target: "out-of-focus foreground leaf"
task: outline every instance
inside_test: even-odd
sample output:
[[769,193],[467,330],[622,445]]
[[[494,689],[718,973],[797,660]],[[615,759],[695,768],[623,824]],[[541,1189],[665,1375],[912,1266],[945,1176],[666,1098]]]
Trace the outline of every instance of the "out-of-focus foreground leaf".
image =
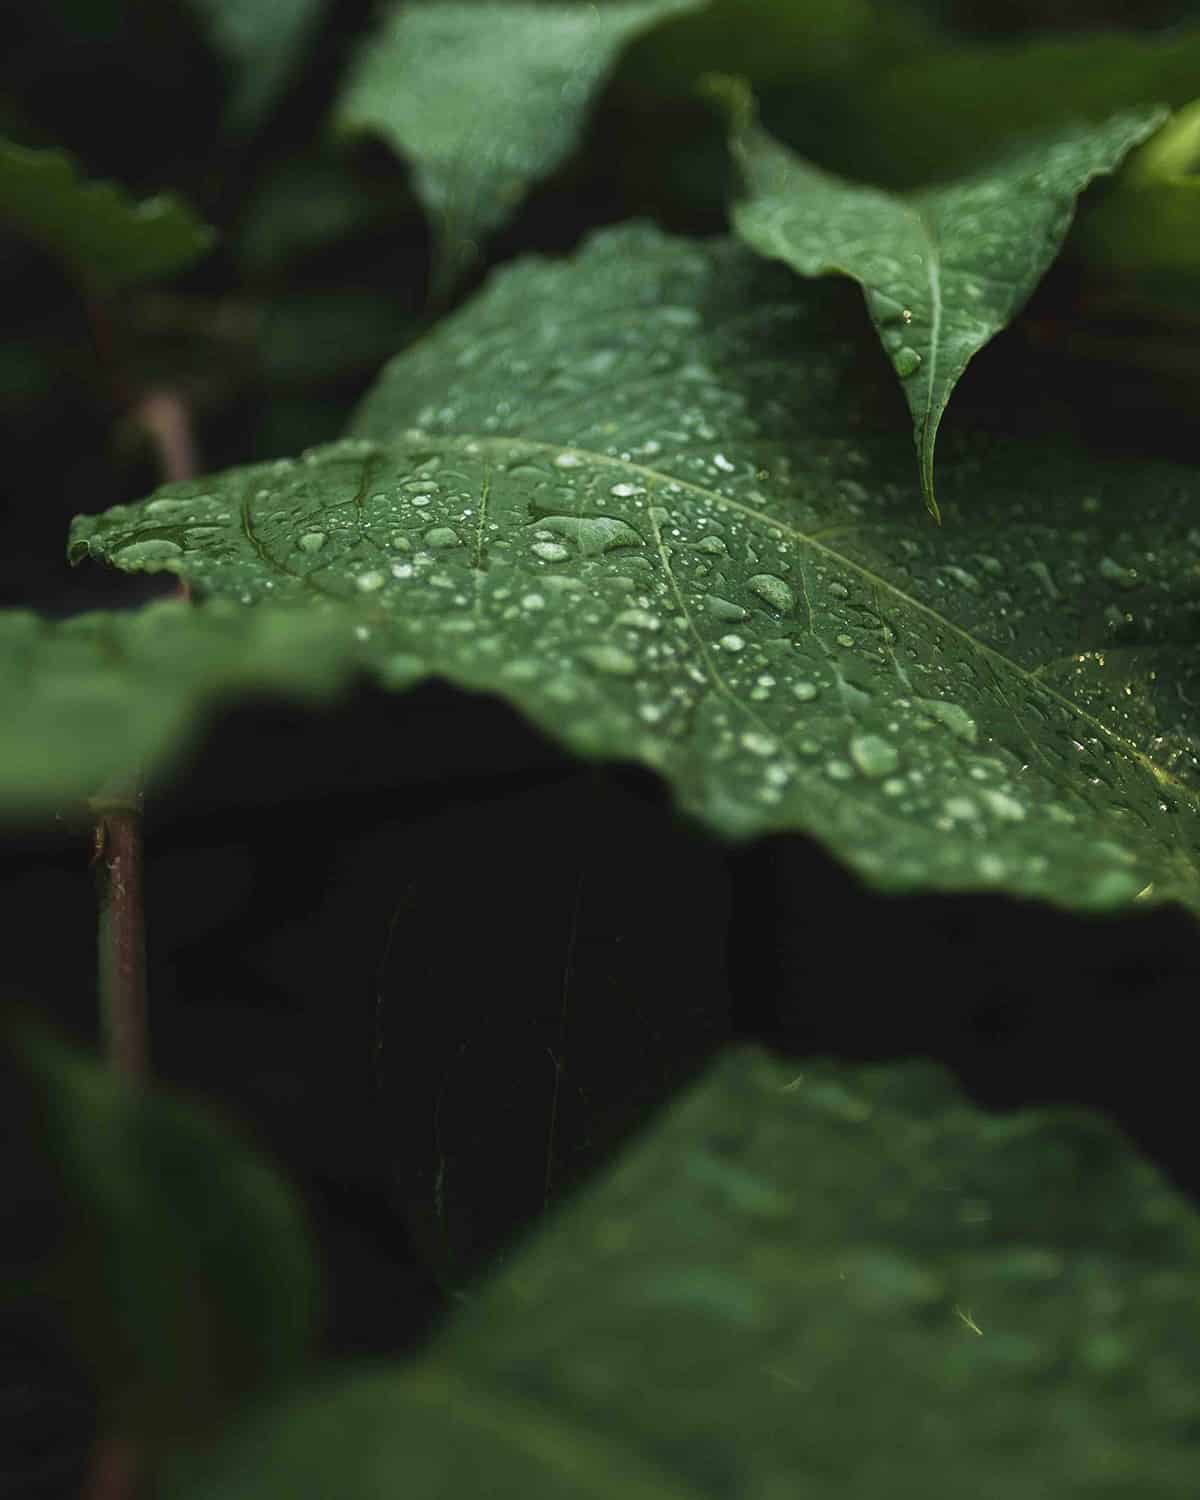
[[402,688],[430,674],[503,697],[578,754],[638,761],[662,773],[684,809],[724,836],[804,831],[882,889],[995,889],[1103,911],[1140,894],[1200,907],[1196,697],[1200,490],[1191,471],[977,432],[949,446],[942,486],[955,523],[937,533],[920,513],[906,440],[857,340],[831,331],[818,293],[734,243],[681,241],[637,227],[600,234],[569,262],[526,261],[497,274],[487,291],[390,365],[356,421],[357,437],[288,461],[228,471],[73,524],[72,555],[177,572],[204,598],[295,606],[298,618],[328,626],[387,687]]
[[1165,118],[1165,111],[1146,109],[1121,113],[1103,124],[1064,130],[965,179],[903,197],[833,177],[773,140],[757,123],[746,90],[731,80],[711,81],[729,102],[732,119],[731,142],[743,189],[731,212],[736,231],[751,247],[806,276],[844,274],[862,284],[871,318],[899,378],[910,410],[925,503],[935,518],[934,455],[937,431],[951,393],[970,359],[1016,315],[1053,259],[1068,231],[1077,197],[1095,176],[1110,171]]
[[411,163],[415,187],[430,216],[436,241],[435,283],[444,292],[478,255],[481,241],[507,220],[531,186],[561,163],[577,143],[591,104],[622,48],[635,36],[666,17],[695,7],[703,0],[624,0],[601,7],[579,0],[540,4],[525,0],[486,5],[430,0],[399,6],[367,42],[338,107],[336,121],[342,131],[377,133]]
[[136,611],[94,612],[56,623],[21,610],[0,611],[0,815],[7,824],[50,820],[57,812],[68,812],[112,778],[143,764],[151,778],[176,759],[181,749],[219,705],[242,698],[274,693],[319,702],[338,690],[353,666],[349,625],[342,636],[314,614],[241,609],[237,603],[218,603],[198,609],[171,599]]
[[130,1086],[97,1063],[79,1057],[38,1031],[13,1025],[0,1038],[6,1147],[21,1151],[14,1178],[6,1179],[7,1201],[0,1303],[58,1326],[90,1368],[103,1404],[106,1429],[166,1445],[203,1436],[251,1394],[278,1388],[305,1371],[317,1313],[317,1272],[298,1204],[275,1172],[219,1124],[173,1098]]
[[1072,1500],[1191,1500],[1200,1453],[1200,1222],[1171,1186],[1101,1118],[1058,1109],[990,1116],[967,1104],[942,1069],[921,1063],[859,1068],[816,1061],[794,1077],[784,1065],[748,1048],[721,1061],[598,1183],[575,1198],[494,1277],[417,1364],[361,1372],[272,1405],[204,1458],[176,1467],[169,1500],[382,1500],[401,1491],[419,1500],[471,1494],[484,1473],[496,1495],[680,1500],[740,1496],[979,1494],[989,1500],[1023,1500],[1040,1493]]
[[106,292],[181,270],[206,252],[215,235],[179,197],[165,193],[136,203],[116,182],[83,180],[73,157],[58,149],[33,149],[0,139],[0,217],[62,261],[77,280]]

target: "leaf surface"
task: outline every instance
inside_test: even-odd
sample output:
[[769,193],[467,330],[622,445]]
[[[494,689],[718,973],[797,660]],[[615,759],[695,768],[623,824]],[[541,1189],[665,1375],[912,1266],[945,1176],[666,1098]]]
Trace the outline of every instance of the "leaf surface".
[[931,513],[938,518],[933,472],[936,435],[952,391],[971,357],[1014,318],[1059,250],[1069,227],[1078,195],[1096,175],[1110,171],[1166,117],[1157,107],[1123,112],[1101,125],[1066,129],[967,178],[904,197],[838,179],[779,145],[754,121],[747,96],[739,89],[732,99],[731,146],[744,188],[731,213],[735,229],[751,247],[806,276],[845,274],[863,286],[870,317],[900,379],[912,417],[924,499]]
[[1200,493],[1191,471],[977,432],[945,458],[943,484],[956,524],[938,533],[921,516],[887,391],[862,375],[862,346],[822,321],[822,300],[787,272],[726,241],[698,244],[633,227],[599,235],[571,262],[526,261],[496,276],[485,294],[389,366],[356,420],[359,436],[289,461],[230,471],[73,524],[72,555],[179,572],[203,596],[323,612],[385,685],[401,688],[430,674],[503,697],[577,754],[637,761],[663,774],[685,810],[726,836],[805,831],[883,889],[999,889],[1092,910],[1122,906],[1138,894],[1199,906],[1195,654]]
[[317,1312],[317,1272],[302,1216],[291,1190],[224,1126],[158,1090],[132,1089],[96,1062],[82,1058],[41,1032],[13,1027],[0,1041],[5,1139],[20,1152],[15,1175],[5,1177],[9,1211],[0,1299],[35,1295],[45,1317],[57,1322],[90,1366],[105,1407],[104,1420],[125,1434],[166,1444],[206,1435],[242,1398],[278,1387],[306,1369]]
[[237,130],[249,130],[258,125],[288,81],[322,17],[328,0],[193,0],[188,1],[206,25],[216,50],[224,56],[230,66],[234,80],[227,107],[230,126]]
[[135,202],[116,182],[83,180],[74,157],[58,149],[33,149],[0,139],[0,217],[62,261],[78,280],[108,291],[179,271],[206,252],[216,237],[187,204],[170,193]]
[[439,285],[445,291],[479,253],[479,242],[505,222],[532,185],[559,165],[578,142],[589,108],[624,45],[662,19],[695,8],[699,0],[623,0],[600,7],[578,0],[541,4],[520,0],[486,4],[430,1],[395,8],[365,46],[336,112],[341,130],[376,132],[411,163],[415,187],[430,216],[436,240]]
[[350,626],[340,634],[315,614],[244,609],[224,601],[195,610],[181,601],[162,601],[138,611],[89,613],[64,621],[49,621],[22,610],[0,611],[0,815],[9,824],[45,820],[98,792],[103,784],[141,763],[151,777],[165,769],[218,706],[241,698],[274,693],[310,701],[326,700],[344,683],[354,664]]
[[799,1075],[752,1048],[725,1057],[602,1180],[573,1199],[487,1283],[417,1365],[361,1372],[276,1405],[167,1487],[171,1500],[305,1500],[310,1497],[460,1496],[485,1472],[498,1494],[683,1500],[740,1495],[982,1494],[988,1500],[1023,1500],[1040,1493],[1080,1500],[1191,1500],[1200,1453],[1200,1315],[1193,1290],[1200,1263],[1197,1212],[1102,1118],[1061,1109],[988,1116],[967,1103],[942,1069],[923,1063],[858,1068],[815,1060]]

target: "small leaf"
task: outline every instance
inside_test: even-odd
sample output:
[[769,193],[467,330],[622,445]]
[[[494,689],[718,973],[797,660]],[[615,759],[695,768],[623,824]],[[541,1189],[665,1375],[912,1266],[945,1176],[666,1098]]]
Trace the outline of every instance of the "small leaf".
[[731,107],[731,145],[744,189],[731,214],[736,231],[752,248],[806,276],[845,274],[862,284],[870,316],[902,385],[911,414],[926,508],[938,519],[933,470],[936,434],[951,393],[970,359],[1019,312],[1065,239],[1078,195],[1096,175],[1109,171],[1165,118],[1165,110],[1148,108],[1119,114],[1102,125],[1073,127],[1018,152],[971,177],[902,197],[839,179],[794,155],[757,125],[749,96],[732,80],[713,80],[714,91]]
[[175,195],[159,195],[136,203],[113,181],[83,181],[74,158],[59,149],[31,149],[0,139],[0,216],[63,262],[77,279],[107,291],[177,272],[207,252],[216,235]]
[[1200,907],[1200,771],[1194,610],[1200,543],[1200,490],[1190,469],[1085,454],[1068,445],[975,433],[943,459],[943,486],[957,525],[939,534],[919,515],[906,435],[895,431],[856,347],[821,321],[825,298],[734,243],[682,241],[632,227],[599,235],[569,262],[524,261],[495,276],[486,292],[390,364],[356,420],[360,438],[161,491],[152,501],[75,521],[72,549],[130,568],[165,567],[189,579],[198,596],[315,611],[386,687],[404,688],[428,675],[501,696],[579,755],[638,761],[663,775],[686,810],[726,837],[804,831],[881,889],[997,889],[1095,911],[1125,906],[1138,895]]
[[619,0],[601,7],[579,0],[540,4],[522,0],[486,5],[425,0],[395,8],[363,49],[336,114],[341,130],[377,133],[411,162],[416,190],[431,218],[436,241],[438,290],[445,292],[479,254],[481,241],[508,219],[531,186],[555,169],[577,144],[590,106],[624,45],[663,18],[695,8],[701,0]]
[[225,56],[233,72],[234,82],[228,105],[228,122],[233,129],[245,132],[258,126],[295,69],[304,50],[312,38],[326,8],[327,0],[202,0],[189,0],[190,4],[206,24],[216,50]]
[[1070,1495],[1073,1500],[1192,1500],[1200,1454],[1200,1222],[1192,1206],[1101,1117],[1062,1109],[989,1116],[965,1101],[944,1070],[922,1062],[860,1068],[817,1060],[795,1070],[748,1048],[722,1059],[595,1185],[580,1193],[482,1287],[418,1363],[351,1372],[251,1415],[225,1444],[168,1475],[169,1500],[313,1500],[470,1494],[483,1473],[496,1493],[540,1500],[696,1500],[732,1496],[986,1495],[991,1500]]
[[37,1296],[44,1316],[59,1321],[93,1371],[110,1429],[169,1445],[205,1434],[242,1399],[278,1387],[306,1370],[317,1310],[317,1270],[297,1202],[279,1177],[224,1127],[161,1092],[133,1089],[97,1063],[81,1058],[39,1031],[14,1029],[0,1041],[4,1073],[5,1141],[22,1142],[18,1181],[7,1180],[9,1221],[21,1231],[7,1236],[0,1298]]
[[[321,702],[343,686],[354,665],[351,637],[342,638],[315,612],[248,610],[226,602],[195,610],[182,601],[169,599],[136,611],[96,612],[55,623],[21,610],[0,611],[0,816],[8,824],[44,820],[80,804],[109,779],[144,761],[149,774],[161,773],[219,705],[248,696],[276,693]],[[143,567],[155,560],[153,546],[141,548]],[[158,548],[160,562],[171,544]]]

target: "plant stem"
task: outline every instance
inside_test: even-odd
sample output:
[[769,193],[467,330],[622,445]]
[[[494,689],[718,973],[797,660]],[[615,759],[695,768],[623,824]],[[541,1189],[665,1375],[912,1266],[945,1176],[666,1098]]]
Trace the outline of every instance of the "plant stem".
[[137,1492],[141,1469],[141,1455],[137,1446],[125,1439],[109,1436],[99,1438],[94,1448],[91,1466],[84,1490],[83,1500],[130,1500]]
[[141,794],[136,783],[131,783],[121,797],[115,788],[92,802],[97,815],[95,863],[99,872],[99,911],[98,956],[100,1001],[109,1059],[116,1074],[134,1083],[143,1080],[148,1068]]

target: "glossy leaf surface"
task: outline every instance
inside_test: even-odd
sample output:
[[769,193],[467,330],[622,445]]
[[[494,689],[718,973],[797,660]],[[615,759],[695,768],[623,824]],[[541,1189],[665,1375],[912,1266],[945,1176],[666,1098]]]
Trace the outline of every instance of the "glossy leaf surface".
[[211,245],[214,235],[187,204],[171,194],[135,202],[116,182],[84,180],[72,155],[57,149],[33,149],[0,139],[0,217],[61,261],[79,280],[106,291],[179,271],[202,255]]
[[358,437],[285,461],[168,488],[146,503],[75,521],[71,554],[182,573],[200,595],[321,612],[386,686],[404,687],[429,674],[503,697],[578,754],[642,762],[667,778],[683,808],[728,837],[788,830],[810,834],[884,889],[999,889],[1092,910],[1122,906],[1139,894],[1200,906],[1195,648],[1200,492],[1190,470],[978,433],[944,457],[943,494],[955,524],[936,532],[920,511],[906,446],[883,387],[864,377],[863,345],[830,330],[814,290],[734,244],[685,242],[637,228],[600,234],[571,262],[528,261],[504,271],[472,305],[390,365],[358,418]]
[[661,19],[694,8],[699,0],[621,0],[601,7],[575,0],[540,5],[523,0],[487,4],[427,2],[399,6],[365,47],[338,107],[337,120],[343,130],[377,133],[411,163],[415,187],[430,216],[437,241],[438,276],[444,289],[476,258],[480,241],[505,222],[530,188],[564,160],[580,137],[588,110],[624,44]]
[[952,391],[971,357],[1014,318],[1059,250],[1071,222],[1077,196],[1097,174],[1108,172],[1165,117],[1158,109],[1126,112],[1099,126],[1074,127],[1028,147],[969,178],[903,197],[839,179],[791,153],[755,123],[745,96],[734,92],[731,144],[744,190],[731,212],[735,228],[748,245],[806,276],[845,274],[863,286],[871,318],[900,380],[910,410],[925,502],[935,517],[934,454],[937,431]]
[[305,1500],[336,1493],[348,1500],[466,1495],[486,1473],[497,1494],[678,1500],[739,1496],[979,1494],[990,1500],[1023,1500],[1040,1493],[1078,1500],[1186,1500],[1200,1459],[1200,1313],[1192,1290],[1200,1264],[1200,1227],[1194,1210],[1101,1118],[1062,1110],[990,1116],[967,1104],[942,1070],[920,1062],[863,1069],[814,1061],[800,1074],[750,1049],[724,1059],[604,1179],[575,1198],[493,1278],[417,1365],[391,1372],[379,1368],[275,1406],[167,1490],[172,1500]]
[[5,1237],[1,1298],[37,1296],[43,1312],[74,1344],[94,1376],[107,1422],[125,1434],[168,1443],[203,1436],[247,1395],[278,1387],[305,1371],[317,1315],[317,1272],[299,1205],[279,1176],[226,1127],[168,1095],[137,1088],[44,1035],[14,1027],[0,1041],[6,1147],[21,1142],[18,1179],[5,1181],[11,1216]]

